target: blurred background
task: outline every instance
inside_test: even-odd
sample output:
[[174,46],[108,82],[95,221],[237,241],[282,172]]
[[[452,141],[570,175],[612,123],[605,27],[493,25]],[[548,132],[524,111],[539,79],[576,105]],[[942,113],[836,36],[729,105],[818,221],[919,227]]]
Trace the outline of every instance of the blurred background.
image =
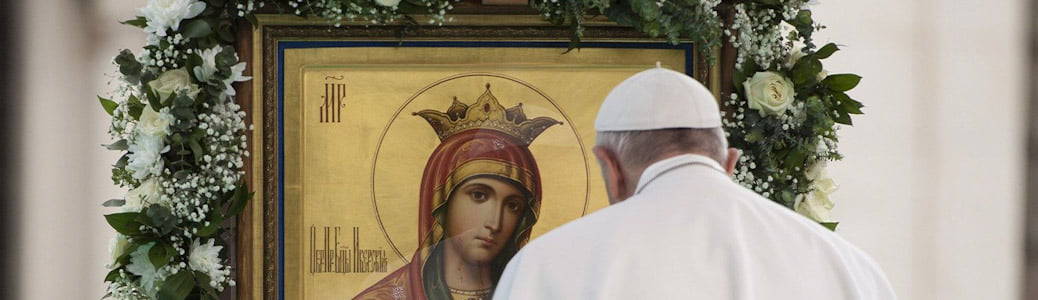
[[[820,1],[813,16],[828,28],[815,35],[817,41],[836,41],[844,49],[825,62],[829,73],[854,72],[865,78],[851,95],[866,104],[866,115],[855,119],[855,126],[843,129],[840,148],[847,158],[829,167],[840,188],[836,195],[835,219],[842,221],[838,233],[871,254],[886,271],[901,299],[1024,299],[1027,142],[1032,81],[1031,58],[1033,3],[1023,0],[982,1],[978,0],[872,0],[868,1]],[[111,234],[102,216],[107,212],[99,203],[123,195],[110,181],[110,165],[117,159],[116,152],[104,150],[108,118],[94,96],[107,94],[116,69],[110,60],[123,48],[140,49],[145,33],[117,22],[132,18],[145,0],[61,0],[5,1],[0,2],[2,85],[0,93],[0,150],[0,178],[7,195],[0,203],[5,279],[1,288],[14,299],[91,299],[101,297]]]

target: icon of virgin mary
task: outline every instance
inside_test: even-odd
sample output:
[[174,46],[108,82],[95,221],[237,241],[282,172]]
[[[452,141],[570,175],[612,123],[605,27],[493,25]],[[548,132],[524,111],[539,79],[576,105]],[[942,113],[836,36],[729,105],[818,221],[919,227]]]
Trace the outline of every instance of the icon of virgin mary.
[[526,118],[521,104],[507,109],[500,105],[487,84],[485,92],[470,106],[456,99],[447,111],[423,110],[413,114],[423,118],[431,125],[441,142],[430,156],[425,167],[420,187],[418,232],[419,246],[411,261],[357,295],[354,299],[489,299],[505,265],[529,239],[532,228],[537,221],[541,202],[541,181],[536,161],[528,147],[536,137],[550,127],[563,123],[548,117]]

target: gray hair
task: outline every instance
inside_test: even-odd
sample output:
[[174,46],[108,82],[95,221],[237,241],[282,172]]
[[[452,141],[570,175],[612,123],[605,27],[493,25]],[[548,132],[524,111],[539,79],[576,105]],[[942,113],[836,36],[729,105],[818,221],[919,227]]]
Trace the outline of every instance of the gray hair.
[[713,128],[681,128],[635,131],[616,131],[598,132],[596,144],[614,152],[622,164],[630,168],[643,168],[669,154],[682,153],[694,153],[708,156],[724,166],[727,156],[727,143],[724,131],[718,127]]

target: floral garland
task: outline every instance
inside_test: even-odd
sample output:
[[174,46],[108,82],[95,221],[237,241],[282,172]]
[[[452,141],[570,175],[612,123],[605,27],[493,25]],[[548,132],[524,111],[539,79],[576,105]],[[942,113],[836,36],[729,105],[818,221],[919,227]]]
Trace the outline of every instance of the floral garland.
[[[242,179],[244,160],[248,158],[245,114],[234,101],[234,83],[249,80],[232,46],[237,18],[256,22],[252,12],[269,4],[286,13],[323,18],[336,27],[357,19],[379,25],[394,22],[417,26],[410,14],[427,14],[429,24],[442,25],[452,20],[446,15],[458,0],[148,0],[135,19],[122,22],[147,32],[146,45],[138,55],[125,49],[113,59],[119,70],[116,92],[108,98],[98,97],[103,109],[113,117],[108,131],[115,142],[105,147],[124,153],[112,168],[112,182],[129,190],[123,199],[108,200],[103,204],[118,211],[104,217],[118,233],[112,242],[106,299],[216,299],[223,290],[234,285],[221,234],[225,224],[241,212],[251,196]],[[820,62],[839,49],[832,43],[815,50],[810,34],[823,27],[815,25],[804,0],[758,0],[735,3],[735,22],[727,29],[716,12],[721,0],[670,1],[666,0],[531,0],[531,4],[548,22],[572,26],[574,48],[582,37],[584,16],[601,13],[618,23],[673,42],[689,37],[709,58],[725,34],[738,49],[736,89],[724,103],[727,111],[723,122],[733,146],[745,151],[735,178],[740,183],[815,220],[832,227],[827,213],[833,206],[828,196],[836,187],[825,174],[825,161],[841,159],[836,150],[836,123],[851,125],[849,114],[860,114],[861,104],[845,95],[861,78],[850,74],[827,75]]]
[[733,24],[726,32],[738,52],[735,77],[735,91],[724,103],[727,109],[723,123],[732,146],[743,150],[735,177],[737,182],[833,230],[838,224],[831,219],[830,212],[834,205],[829,196],[838,188],[826,171],[827,162],[843,158],[836,150],[838,124],[851,125],[851,114],[861,114],[863,105],[845,94],[859,84],[861,77],[853,74],[827,74],[821,62],[840,49],[833,42],[817,49],[812,40],[813,31],[825,28],[813,22],[808,0],[759,0],[736,4]]

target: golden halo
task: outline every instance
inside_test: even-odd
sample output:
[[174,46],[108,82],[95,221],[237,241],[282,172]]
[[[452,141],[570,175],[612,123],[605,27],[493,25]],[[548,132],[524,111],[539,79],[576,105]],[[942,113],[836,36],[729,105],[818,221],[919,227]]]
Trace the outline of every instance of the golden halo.
[[417,227],[420,182],[427,159],[441,141],[425,120],[412,116],[410,112],[425,109],[443,110],[450,106],[454,96],[471,101],[483,93],[485,84],[491,84],[502,105],[511,106],[521,103],[529,116],[546,116],[561,120],[564,124],[547,130],[529,147],[540,169],[542,185],[542,199],[541,216],[533,229],[531,239],[571,220],[586,214],[590,200],[590,167],[584,145],[571,120],[553,99],[534,86],[517,78],[497,73],[473,72],[452,75],[436,81],[417,91],[402,104],[382,131],[374,153],[371,176],[372,193],[371,197],[377,222],[388,244],[403,261],[409,261],[418,246]]

